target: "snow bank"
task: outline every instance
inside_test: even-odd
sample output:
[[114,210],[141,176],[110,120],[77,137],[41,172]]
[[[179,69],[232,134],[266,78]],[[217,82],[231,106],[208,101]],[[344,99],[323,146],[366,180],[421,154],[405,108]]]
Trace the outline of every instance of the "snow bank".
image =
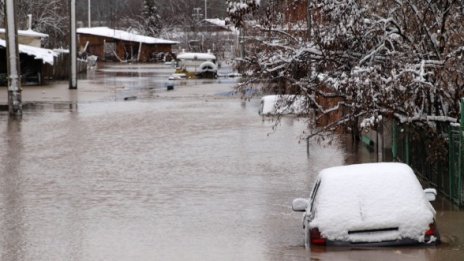
[[[54,61],[54,56],[55,58],[58,54],[57,53],[51,50],[43,48],[34,47],[26,45],[19,44],[19,52],[22,53],[35,57],[35,59],[42,60],[44,64],[47,63],[51,65],[53,65]],[[5,47],[6,49],[6,44],[5,40],[0,39],[0,46]]]
[[178,42],[164,39],[140,35],[120,30],[113,29],[106,27],[94,27],[90,28],[78,28],[77,31],[78,34],[86,34],[105,37],[116,39],[133,42],[149,44],[178,44]]
[[[428,229],[428,225],[433,222],[435,212],[430,204],[426,199],[422,188],[411,168],[405,164],[397,163],[372,163],[328,168],[320,172],[320,186],[315,201],[316,215],[309,227],[318,227],[322,235],[330,240],[338,240],[356,242],[372,242],[408,238],[423,241],[423,233]],[[398,231],[387,231],[380,233],[348,233],[355,231],[387,228],[398,228]]]

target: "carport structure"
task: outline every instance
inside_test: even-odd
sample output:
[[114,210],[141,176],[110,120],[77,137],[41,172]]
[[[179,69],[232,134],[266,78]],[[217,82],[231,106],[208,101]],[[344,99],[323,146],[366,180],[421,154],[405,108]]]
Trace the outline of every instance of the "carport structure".
[[161,53],[168,54],[172,53],[172,46],[179,42],[164,39],[151,37],[106,27],[93,27],[91,28],[81,28],[77,29],[81,53],[85,53],[97,56],[100,61],[127,61],[148,62],[153,61],[154,56]]
[[[48,77],[45,72],[51,68],[54,65],[55,59],[58,55],[58,53],[52,50],[48,49],[31,46],[27,45],[19,44],[20,66],[21,78],[24,83],[32,83],[42,85],[44,77]],[[6,85],[7,81],[7,77],[6,44],[5,40],[0,39],[0,85]]]

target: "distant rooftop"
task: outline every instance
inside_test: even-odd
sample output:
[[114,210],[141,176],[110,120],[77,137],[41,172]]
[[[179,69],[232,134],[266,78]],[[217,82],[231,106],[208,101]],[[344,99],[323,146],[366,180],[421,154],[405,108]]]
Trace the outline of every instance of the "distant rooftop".
[[[21,36],[34,37],[39,38],[43,38],[48,37],[48,34],[45,34],[31,30],[18,30],[18,35]],[[5,28],[0,28],[0,34],[5,34],[6,31]]]
[[163,39],[146,36],[115,29],[112,29],[108,27],[94,27],[88,28],[78,28],[77,31],[78,34],[86,34],[90,35],[106,37],[126,41],[135,42],[149,44],[177,44],[180,42]]
[[205,20],[202,20],[206,22],[222,28],[226,30],[235,31],[237,31],[235,27],[234,26],[226,25],[226,21],[223,19],[216,18],[212,19],[203,19]]

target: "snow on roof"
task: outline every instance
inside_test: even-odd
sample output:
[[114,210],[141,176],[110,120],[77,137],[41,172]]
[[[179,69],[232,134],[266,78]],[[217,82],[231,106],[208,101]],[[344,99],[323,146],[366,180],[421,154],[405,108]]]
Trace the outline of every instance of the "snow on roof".
[[214,54],[210,53],[202,53],[188,52],[184,52],[177,55],[177,59],[180,60],[186,59],[187,60],[215,60],[216,58],[216,56]]
[[[46,34],[38,32],[31,30],[18,30],[18,35],[21,36],[25,36],[39,38],[43,38],[48,37],[48,34]],[[4,33],[3,34],[6,32],[5,28],[0,28],[0,33]]]
[[203,20],[209,23],[223,28],[228,30],[232,30],[230,29],[232,28],[226,25],[226,20],[224,20],[217,18],[207,18],[209,19],[205,19]]
[[212,19],[203,19],[206,21],[212,24],[222,27],[227,28],[225,21],[226,20],[218,19],[220,18],[216,18]]
[[234,32],[238,31],[232,26],[226,25],[226,21],[222,19],[216,18],[211,19],[211,18],[209,19],[205,19],[203,20],[209,23],[230,31]]
[[[318,227],[322,234],[330,240],[357,241],[371,242],[385,240],[392,240],[407,238],[423,241],[423,234],[433,220],[435,213],[431,205],[427,200],[421,185],[410,167],[401,163],[369,163],[329,168],[321,171],[319,175],[320,183],[314,204],[316,214],[309,227]],[[398,228],[397,231],[386,233],[364,235],[347,232],[382,228]]]
[[78,34],[86,34],[105,37],[117,39],[121,40],[149,44],[178,44],[178,42],[164,39],[140,35],[120,30],[108,28],[109,27],[94,27],[90,28],[78,28],[77,31]]
[[[35,59],[44,61],[43,62],[43,63],[47,63],[51,65],[53,65],[54,61],[54,56],[55,58],[58,54],[52,50],[41,48],[25,45],[19,44],[19,52],[22,53],[35,57]],[[0,46],[5,47],[6,47],[6,43],[5,40],[0,39]]]

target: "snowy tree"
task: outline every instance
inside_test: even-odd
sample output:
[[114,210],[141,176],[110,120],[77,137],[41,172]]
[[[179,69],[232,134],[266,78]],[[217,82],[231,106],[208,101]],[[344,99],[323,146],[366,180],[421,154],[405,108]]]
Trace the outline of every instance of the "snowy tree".
[[[441,131],[439,127],[458,120],[460,98],[463,94],[464,76],[463,51],[464,34],[463,7],[461,1],[453,0],[389,0],[378,2],[363,0],[314,0],[310,2],[311,18],[311,39],[299,38],[295,32],[274,28],[273,32],[263,30],[262,23],[252,26],[261,30],[261,35],[252,40],[255,46],[248,46],[249,52],[244,61],[248,66],[248,82],[241,86],[247,86],[253,82],[268,83],[261,86],[263,92],[291,93],[305,95],[310,101],[309,107],[316,112],[316,120],[326,119],[310,136],[320,134],[338,127],[344,127],[355,131],[358,127],[376,129],[383,120],[388,118],[420,128],[439,136]],[[233,18],[236,13],[231,13],[231,21],[238,21],[237,26],[245,26],[240,18],[251,12],[247,10],[239,14],[239,18]],[[329,116],[335,112],[340,112],[337,117]]]
[[239,2],[228,0],[226,2],[227,6],[228,20],[234,24],[238,27],[243,27],[243,23],[246,16],[247,15],[251,13],[252,14],[257,10],[260,5],[260,0],[242,0]]
[[47,33],[49,36],[46,43],[47,47],[57,47],[65,46],[66,43],[63,38],[67,39],[68,27],[67,11],[62,0],[28,0],[26,1],[18,1],[20,6],[19,11],[21,18],[19,24],[22,28],[27,28],[26,23],[27,19],[26,18],[28,14],[32,14],[32,29],[40,32]]
[[[32,14],[32,29],[36,31],[48,34],[49,36],[46,43],[46,47],[59,47],[64,46],[65,42],[62,40],[68,38],[66,37],[68,29],[66,0],[18,0],[16,2],[17,6],[16,11],[18,26],[19,29],[27,29],[28,14]],[[3,17],[3,7],[0,11]],[[0,19],[2,23],[4,19]]]
[[162,28],[161,19],[156,5],[154,0],[144,0],[144,4],[143,9],[142,16],[144,20],[144,25],[145,33],[149,36],[158,36]]

